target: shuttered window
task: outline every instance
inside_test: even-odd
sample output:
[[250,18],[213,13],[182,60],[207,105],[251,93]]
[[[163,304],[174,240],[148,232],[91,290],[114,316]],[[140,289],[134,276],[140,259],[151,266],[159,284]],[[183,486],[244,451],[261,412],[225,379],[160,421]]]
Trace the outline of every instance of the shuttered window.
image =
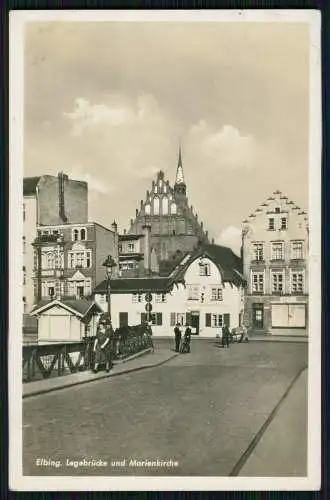
[[[162,326],[162,313],[151,313],[150,316],[150,320],[152,324],[152,325],[161,326]],[[145,323],[148,319],[148,317],[146,313],[141,313],[141,324]]]
[[175,326],[176,322],[176,313],[172,312],[171,314],[170,312],[170,326]]

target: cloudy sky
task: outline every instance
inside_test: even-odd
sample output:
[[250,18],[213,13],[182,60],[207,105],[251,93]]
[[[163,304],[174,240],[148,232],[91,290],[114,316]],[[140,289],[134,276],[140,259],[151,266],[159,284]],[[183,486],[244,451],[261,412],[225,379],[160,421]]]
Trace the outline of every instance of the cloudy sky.
[[180,138],[182,143],[183,164],[189,199],[215,241],[236,247],[241,223],[275,189],[283,191],[301,207],[307,208],[308,166],[308,78],[309,52],[308,25],[300,23],[228,23],[63,22],[43,23],[29,22],[25,32],[25,176],[56,173],[63,171],[73,178],[87,180],[89,184],[89,218],[108,226],[116,219],[121,230],[127,227],[157,172],[161,168],[170,182],[174,182]]

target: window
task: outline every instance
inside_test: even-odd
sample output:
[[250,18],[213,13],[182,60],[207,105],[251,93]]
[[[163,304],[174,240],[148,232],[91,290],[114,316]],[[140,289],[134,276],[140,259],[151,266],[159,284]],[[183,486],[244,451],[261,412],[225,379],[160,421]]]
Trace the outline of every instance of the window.
[[275,213],[280,213],[280,207],[276,207],[275,209]]
[[72,241],[77,241],[81,240],[82,241],[86,241],[87,239],[87,232],[86,228],[73,228],[72,231]]
[[23,285],[26,285],[26,269],[24,265],[23,268]]
[[275,294],[282,294],[284,290],[284,273],[281,271],[273,271],[271,274],[271,285],[272,293]]
[[303,242],[299,241],[293,241],[291,245],[291,258],[294,259],[303,259]]
[[50,297],[54,297],[55,293],[55,287],[52,285],[48,285],[48,296]]
[[26,217],[26,206],[24,202],[23,204],[23,221],[25,221]]
[[264,247],[263,243],[254,243],[253,246],[253,259],[257,261],[263,261],[264,259]]
[[292,294],[297,293],[295,294],[300,294],[304,293],[304,273],[302,272],[292,272],[291,277],[291,292]]
[[[158,326],[162,326],[162,313],[151,313],[150,316],[150,320],[152,324],[153,325]],[[148,319],[148,315],[145,313],[141,313],[141,324],[145,323]]]
[[122,244],[120,244],[119,243],[118,248],[119,253],[122,253]]
[[23,238],[23,253],[26,253],[26,239],[24,235]]
[[222,301],[223,299],[223,293],[222,288],[212,288],[211,291],[211,301]]
[[50,269],[54,269],[55,267],[55,258],[53,253],[51,252],[47,254],[47,268]]
[[193,285],[188,287],[188,300],[198,300],[199,298],[199,286]]
[[150,204],[146,204],[145,207],[145,212],[146,214],[150,214],[151,213],[151,209]]
[[174,215],[177,213],[177,207],[175,203],[172,203],[171,206],[171,214]]
[[225,325],[230,326],[230,314],[216,314],[206,313],[205,318],[205,326],[208,327],[217,328],[221,328]]
[[168,213],[168,198],[166,197],[164,197],[162,201],[162,213],[165,215],[169,214]]
[[287,219],[286,217],[282,217],[281,220],[281,230],[287,230]]
[[143,295],[139,293],[134,293],[132,296],[132,302],[135,303],[139,303],[143,302]]
[[275,219],[273,218],[269,218],[268,223],[268,229],[271,230],[275,230]]
[[135,247],[134,243],[128,243],[128,251],[129,253],[133,253],[135,249]]
[[283,242],[273,242],[272,245],[272,260],[282,260],[283,258]]
[[165,303],[167,301],[167,297],[165,293],[159,293],[161,294],[156,294],[156,299],[155,301],[159,303]]
[[153,209],[154,207],[154,214],[157,215],[159,214],[159,199],[160,198],[156,197],[154,199]]
[[210,276],[210,265],[211,264],[207,263],[200,262],[199,265],[199,275],[202,276]]
[[128,326],[128,312],[119,312],[119,327],[124,327]]
[[69,281],[68,284],[68,295],[73,295],[80,298],[81,297],[87,296],[91,295],[91,279],[87,279],[85,280],[79,280]]
[[68,255],[68,267],[71,268],[91,268],[92,266],[92,253],[89,249],[88,251],[82,252],[69,252]]
[[174,326],[178,323],[182,326],[184,326],[187,321],[187,314],[185,313],[177,313],[173,312],[170,316],[170,325],[173,326]]
[[256,293],[263,294],[264,292],[264,273],[262,272],[252,272],[252,293]]

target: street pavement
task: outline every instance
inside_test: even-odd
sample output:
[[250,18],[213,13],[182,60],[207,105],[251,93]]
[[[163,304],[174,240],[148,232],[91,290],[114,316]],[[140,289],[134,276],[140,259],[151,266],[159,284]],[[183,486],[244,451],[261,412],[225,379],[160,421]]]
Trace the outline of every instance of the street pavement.
[[[218,348],[213,341],[198,341],[192,343],[191,355],[179,355],[161,366],[103,379],[94,382],[28,398],[23,401],[23,475],[104,475],[128,475],[229,476],[234,469],[239,476],[250,466],[250,475],[258,475],[258,468],[265,470],[256,461],[250,465],[256,449],[238,471],[237,464],[294,380],[307,365],[308,343],[285,343],[255,342],[233,345],[228,349]],[[295,429],[294,413],[307,411],[306,399],[295,396],[286,419],[282,415],[281,442],[285,453]],[[306,462],[305,450],[302,445],[298,466],[284,469],[285,475],[303,475]],[[267,444],[263,444],[262,459],[269,462],[267,475],[276,475],[278,468],[276,463],[272,472],[273,455],[267,457]],[[171,348],[171,342],[156,340],[156,352]],[[144,464],[139,462],[156,459],[173,462],[165,464]],[[301,440],[305,443],[304,424],[303,419],[298,427]],[[54,465],[37,465],[37,459],[53,460]],[[103,461],[79,466],[73,462],[85,460]],[[276,439],[276,433],[273,429],[273,446]]]

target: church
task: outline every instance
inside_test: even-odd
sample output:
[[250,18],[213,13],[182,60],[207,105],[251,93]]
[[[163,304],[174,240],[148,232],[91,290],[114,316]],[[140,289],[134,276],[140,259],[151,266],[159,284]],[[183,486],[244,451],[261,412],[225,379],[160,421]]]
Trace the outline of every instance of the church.
[[192,251],[203,243],[209,243],[208,232],[204,230],[203,222],[198,219],[198,214],[193,212],[193,207],[188,205],[187,188],[184,176],[181,149],[180,145],[174,188],[169,182],[162,171],[158,171],[156,179],[152,181],[151,189],[146,191],[145,199],[141,200],[139,209],[136,209],[135,219],[131,219],[129,229],[126,237],[144,235],[146,226],[150,228],[150,251],[154,252],[157,257],[160,275],[166,275],[172,270],[174,265],[187,253]]

